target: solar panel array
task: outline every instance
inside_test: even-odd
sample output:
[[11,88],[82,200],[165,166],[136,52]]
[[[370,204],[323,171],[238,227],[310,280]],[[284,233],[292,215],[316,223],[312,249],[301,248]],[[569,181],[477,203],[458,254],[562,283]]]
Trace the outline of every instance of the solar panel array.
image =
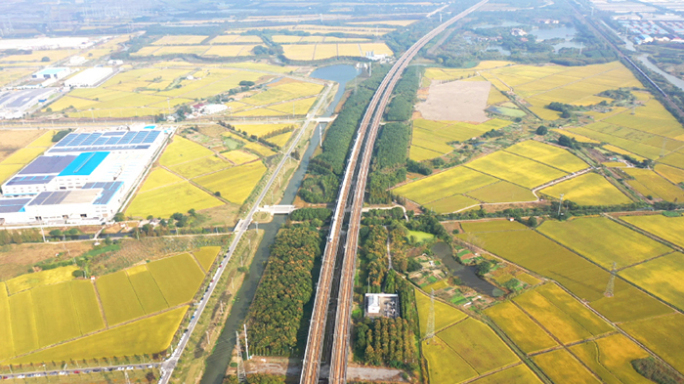
[[155,131],[146,130],[144,131],[119,131],[100,133],[70,133],[50,150],[50,152],[89,151],[108,151],[125,150],[148,149],[161,133],[160,131]]
[[32,199],[29,198],[23,198],[19,199],[0,199],[0,213],[9,213],[20,212],[23,207]]
[[95,200],[93,204],[98,205],[106,205],[111,199],[114,194],[123,186],[123,182],[117,181],[119,182],[100,182],[88,183],[81,189],[103,189],[103,190],[99,197]]
[[35,185],[42,184],[48,184],[55,177],[52,175],[45,176],[18,176],[13,178],[5,184],[8,186]]

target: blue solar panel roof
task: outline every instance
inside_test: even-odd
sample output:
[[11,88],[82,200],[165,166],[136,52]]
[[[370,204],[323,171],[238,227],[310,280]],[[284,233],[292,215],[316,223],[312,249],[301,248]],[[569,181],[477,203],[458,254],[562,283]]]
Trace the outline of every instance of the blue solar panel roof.
[[30,198],[19,198],[17,199],[0,199],[0,213],[10,213],[19,212],[23,211],[24,206],[32,199]]
[[89,176],[102,162],[109,154],[109,152],[85,152],[76,157],[58,176]]
[[63,171],[77,156],[71,155],[67,155],[65,156],[40,156],[19,172],[19,175],[36,175],[57,174]]
[[88,183],[81,189],[104,189],[100,195],[94,202],[95,205],[104,205],[108,204],[111,199],[118,190],[123,186],[123,182],[102,182]]
[[69,134],[52,148],[49,153],[63,152],[81,152],[104,151],[148,149],[150,145],[140,146],[144,144],[151,144],[160,136],[160,131],[147,129],[142,131],[116,131],[100,133],[82,133],[78,134],[74,133]]
[[33,185],[48,184],[56,176],[50,175],[46,176],[18,176],[14,177],[9,181],[5,184],[8,186]]

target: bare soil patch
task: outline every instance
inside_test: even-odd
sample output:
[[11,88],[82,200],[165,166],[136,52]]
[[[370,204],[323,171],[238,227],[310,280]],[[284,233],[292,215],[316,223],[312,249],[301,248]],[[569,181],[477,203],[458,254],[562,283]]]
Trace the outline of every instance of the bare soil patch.
[[54,243],[35,243],[13,244],[7,245],[0,247],[0,281],[8,279],[26,273],[31,266],[41,261],[53,258],[60,254],[64,254],[65,259],[66,258],[79,256],[92,248],[92,241],[74,241],[76,242]]
[[426,101],[416,105],[416,109],[421,113],[423,118],[431,120],[440,120],[459,121],[477,123],[481,123],[488,120],[485,110],[491,86],[491,83],[483,81],[454,81],[445,83],[431,85],[429,89],[429,94]]

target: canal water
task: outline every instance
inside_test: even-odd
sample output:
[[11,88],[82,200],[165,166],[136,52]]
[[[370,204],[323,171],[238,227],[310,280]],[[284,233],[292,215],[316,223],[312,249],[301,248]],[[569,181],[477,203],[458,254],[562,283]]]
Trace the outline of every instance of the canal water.
[[498,288],[485,280],[480,278],[476,274],[476,267],[470,266],[465,266],[456,261],[456,260],[453,256],[453,251],[450,245],[443,242],[438,242],[432,248],[433,254],[440,259],[443,264],[450,271],[451,275],[460,279],[463,285],[467,286],[481,293],[491,296],[493,296],[493,291]]
[[[201,380],[201,384],[221,384],[231,359],[231,355],[235,345],[235,331],[242,331],[242,326],[262,275],[273,243],[278,231],[286,221],[286,216],[277,214],[271,222],[259,225],[260,229],[265,231],[264,236],[258,247],[254,258],[241,288],[235,297],[235,301],[214,349],[207,361],[205,372]],[[334,65],[317,69],[310,76],[314,78],[338,82],[339,86],[332,102],[323,115],[325,117],[331,116],[344,93],[346,83],[352,80],[361,72],[352,65]],[[319,143],[319,131],[317,128],[303,156],[301,163],[286,188],[284,195],[279,204],[289,205],[293,203],[298,189],[305,175],[310,159]]]
[[674,76],[664,71],[648,60],[648,54],[643,54],[638,56],[637,55],[638,60],[645,66],[649,69],[659,74],[665,78],[669,82],[684,91],[684,80]]

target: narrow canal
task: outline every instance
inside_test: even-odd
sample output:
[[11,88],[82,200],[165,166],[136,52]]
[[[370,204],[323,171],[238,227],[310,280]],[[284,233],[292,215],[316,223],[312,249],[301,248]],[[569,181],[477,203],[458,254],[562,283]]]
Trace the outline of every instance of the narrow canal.
[[[241,288],[235,297],[235,301],[221,333],[218,339],[214,350],[207,360],[206,369],[200,384],[220,384],[222,381],[231,359],[231,355],[235,345],[235,332],[242,330],[242,325],[247,315],[249,306],[253,299],[268,258],[270,248],[274,242],[277,233],[286,220],[286,216],[277,214],[271,222],[260,225],[260,229],[265,231],[264,236],[256,251],[255,256]],[[334,65],[317,69],[310,76],[314,78],[338,82],[339,86],[332,102],[322,116],[326,117],[331,116],[342,97],[347,83],[359,75],[360,71],[352,65]],[[299,166],[286,188],[284,195],[279,204],[289,205],[293,203],[300,185],[305,175],[310,159],[319,143],[319,130],[316,129]]]

